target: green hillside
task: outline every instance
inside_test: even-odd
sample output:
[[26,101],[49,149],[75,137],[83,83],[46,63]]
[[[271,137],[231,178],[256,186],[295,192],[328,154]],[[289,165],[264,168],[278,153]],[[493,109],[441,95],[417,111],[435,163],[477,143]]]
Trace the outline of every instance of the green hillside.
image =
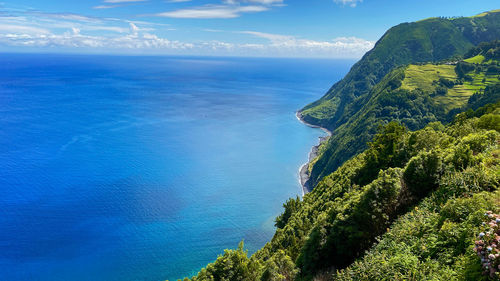
[[[442,107],[447,112],[455,108],[458,108],[466,104],[470,96],[479,91],[483,90],[486,86],[498,83],[500,72],[489,73],[486,71],[489,64],[485,64],[484,69],[477,72],[473,72],[468,75],[472,78],[459,84],[454,84],[459,78],[455,70],[456,66],[452,65],[446,65],[427,64],[423,65],[410,65],[405,71],[405,78],[402,82],[401,89],[412,90],[420,89],[427,93],[435,93],[439,87],[446,87],[446,93],[435,98],[436,105]],[[440,85],[440,81],[448,82],[449,87]],[[481,65],[478,61],[475,64]]]
[[[275,221],[278,228],[272,240],[249,258],[242,245],[236,250],[227,250],[213,263],[204,268],[193,280],[313,280],[402,280],[487,280],[488,276],[483,276],[480,260],[472,250],[475,237],[483,230],[484,212],[489,211],[500,212],[499,182],[500,178],[500,102],[458,115],[452,124],[446,127],[435,121],[423,129],[413,132],[393,121],[379,130],[367,150],[348,161],[333,173],[324,178],[312,192],[300,199],[290,199],[284,206],[286,211]],[[494,95],[487,90],[488,97]]]
[[[388,30],[376,44],[374,48],[352,67],[349,73],[340,81],[335,84],[320,100],[308,105],[301,110],[301,115],[306,122],[333,130],[333,135],[338,134],[335,130],[347,123],[361,110],[366,106],[371,97],[373,88],[387,75],[396,68],[410,64],[434,62],[445,60],[452,61],[463,55],[474,46],[484,41],[492,41],[500,38],[500,11],[492,11],[473,17],[448,19],[442,18],[432,18],[417,22],[400,24]],[[311,176],[312,185],[316,184],[320,178],[332,172],[346,160],[359,152],[364,147],[350,148],[344,142],[333,142],[328,143],[324,159],[319,159],[313,170]],[[346,153],[335,153],[333,146]],[[375,132],[371,131],[371,136]]]
[[500,280],[500,78],[500,12],[492,11],[474,17],[449,19],[434,18],[392,28],[363,59],[354,66],[344,80],[337,83],[323,99],[305,108],[302,112],[305,120],[334,130],[329,140],[321,145],[318,157],[311,162],[309,170],[316,184],[313,190],[302,198],[291,198],[284,205],[284,212],[276,218],[276,231],[271,241],[250,257],[242,242],[236,250],[227,250],[193,277],[193,281],[218,280],[300,280]]
[[345,161],[360,151],[366,148],[366,142],[370,140],[379,125],[392,121],[399,121],[411,129],[415,130],[421,128],[430,122],[437,121],[446,122],[466,104],[470,96],[476,93],[481,93],[487,86],[499,83],[500,67],[498,55],[500,48],[500,41],[492,41],[481,45],[479,50],[474,47],[465,54],[472,57],[481,56],[489,57],[481,63],[471,63],[461,60],[443,63],[434,63],[412,64],[397,68],[389,73],[377,84],[367,94],[361,108],[333,131],[332,137],[324,145],[318,158],[311,162],[310,173],[313,186],[320,179],[330,173]]

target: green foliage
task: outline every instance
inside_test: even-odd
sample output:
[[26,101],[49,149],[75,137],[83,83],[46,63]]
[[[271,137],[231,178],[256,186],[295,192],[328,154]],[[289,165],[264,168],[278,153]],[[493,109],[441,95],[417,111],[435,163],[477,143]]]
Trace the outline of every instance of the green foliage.
[[214,263],[210,264],[199,272],[197,276],[193,277],[193,281],[210,281],[214,280],[221,281],[251,281],[258,280],[259,274],[261,270],[261,266],[259,262],[254,259],[248,258],[247,253],[244,249],[244,245],[241,241],[237,250],[225,250],[223,255],[219,256]]
[[379,243],[362,258],[348,267],[333,274],[330,279],[338,280],[488,280],[487,276],[482,275],[482,270],[478,259],[472,251],[474,236],[479,232],[484,212],[490,209],[499,209],[500,207],[494,200],[500,196],[498,191],[494,193],[487,192],[477,193],[467,198],[449,198],[442,208],[434,202],[432,197],[421,202],[417,207],[397,220],[386,234],[381,237]]
[[485,88],[483,93],[476,93],[469,98],[468,103],[468,107],[474,110],[487,104],[494,103],[500,100],[500,83],[496,83],[498,84],[488,86]]
[[[420,152],[409,161],[404,172],[404,179],[413,195],[418,195],[423,189],[413,190],[410,178],[414,177],[413,185],[422,187],[431,196],[420,195],[424,200],[414,209],[397,220],[386,234],[381,237],[378,244],[361,259],[355,262],[345,269],[337,272],[331,278],[335,280],[443,280],[447,279],[460,280],[488,280],[487,276],[482,275],[482,269],[478,259],[474,255],[472,251],[474,235],[478,233],[481,226],[483,214],[486,210],[500,210],[500,194],[498,190],[500,179],[500,161],[498,157],[498,143],[500,136],[497,131],[488,131],[478,128],[481,118],[490,114],[498,117],[498,113],[488,113],[478,118],[474,114],[489,112],[492,108],[479,110],[468,114],[469,118],[454,123],[444,130],[447,134],[442,134],[442,130],[431,134],[429,128],[417,132],[426,132],[423,137],[430,135],[439,136],[440,142],[431,137],[431,143],[437,144],[433,150]],[[457,165],[455,155],[463,152],[465,146],[470,153],[469,158],[466,165]],[[413,135],[410,139],[410,151],[414,147],[422,147],[417,136]],[[425,162],[430,162],[429,168],[425,168]],[[449,139],[455,140],[450,144]]]
[[278,228],[283,228],[286,224],[293,213],[294,213],[299,209],[301,201],[298,195],[295,199],[293,198],[288,199],[284,205],[283,203],[283,206],[285,210],[282,214],[277,217],[275,221],[275,226]]
[[[379,125],[392,121],[399,121],[412,130],[420,129],[430,122],[439,121],[444,122],[459,112],[472,94],[481,90],[485,85],[498,82],[498,71],[495,66],[477,68],[479,72],[475,74],[476,65],[464,62],[458,64],[456,74],[453,65],[442,65],[438,67],[446,70],[446,75],[435,79],[438,83],[432,86],[432,81],[424,81],[432,90],[405,87],[405,65],[446,60],[455,61],[474,45],[487,41],[497,40],[500,36],[500,12],[492,11],[480,17],[450,19],[434,18],[414,23],[405,23],[391,28],[363,58],[353,66],[345,78],[337,83],[319,100],[303,108],[301,112],[303,119],[307,122],[333,130],[333,135],[325,146],[325,150],[312,167],[310,181],[313,186],[347,160],[366,148],[365,143],[370,140]],[[480,46],[479,53],[488,52],[497,45],[493,44]],[[447,114],[451,110],[456,108],[460,110]],[[447,71],[448,67],[451,71],[450,78]],[[491,74],[486,73],[491,68]]]
[[484,191],[494,191],[498,186],[500,182],[500,174],[491,169],[487,168],[482,165],[478,165],[476,166],[470,167],[462,171],[449,172],[441,177],[439,185],[441,187],[435,193],[435,199],[441,202],[445,202],[447,198],[460,197],[469,197],[476,193]]
[[466,77],[467,73],[474,71],[476,68],[477,67],[473,64],[468,63],[463,61],[462,61],[456,64],[455,71],[459,79],[463,79]]
[[443,77],[440,77],[439,79],[439,83],[443,86],[447,88],[453,88],[454,84],[455,85],[454,81],[447,79]]
[[495,130],[498,132],[500,132],[500,116],[498,115],[492,114],[489,114],[482,116],[478,122],[478,127],[484,129],[490,129]]
[[328,212],[326,220],[316,225],[313,229],[297,261],[298,266],[302,269],[304,276],[311,276],[323,269],[333,266],[345,266],[357,257],[375,241],[375,237],[384,231],[398,211],[398,198],[401,188],[401,170],[390,168],[380,173],[378,177],[361,191],[355,191],[344,196],[342,202],[338,202],[337,206]]
[[[500,244],[499,246],[500,238],[500,214],[495,214],[491,211],[487,211],[485,214],[485,220],[483,223],[483,227],[482,231],[477,238],[474,249],[481,261],[485,274],[496,280],[500,280]],[[498,203],[500,203],[500,198],[497,199]]]
[[431,151],[423,151],[409,161],[404,172],[404,181],[407,186],[410,193],[417,197],[419,199],[424,197],[438,186],[438,180],[442,172],[442,153],[438,150],[433,150]]
[[[482,42],[494,40],[500,38],[500,13],[493,11],[482,17],[452,19],[434,18],[412,23],[404,23],[394,27],[385,33],[372,50],[365,55],[359,62],[355,64],[343,80],[335,84],[322,99],[307,106],[303,110],[303,117],[308,122],[332,129],[340,126],[351,116],[360,109],[360,105],[368,99],[364,96],[391,71],[400,66],[412,63],[438,61],[452,58],[458,55],[463,55],[471,47]],[[336,101],[330,104],[331,99]]]
[[478,56],[482,56],[487,60],[500,60],[500,40],[495,40],[493,41],[480,43],[478,46],[471,49],[467,52],[464,56],[466,59]]
[[[405,68],[399,68],[389,74],[371,90],[371,96],[366,105],[344,124],[335,130],[323,149],[323,153],[315,160],[311,170],[312,183],[323,177],[340,165],[348,158],[366,148],[365,143],[369,141],[376,131],[378,126],[393,121],[398,121],[412,130],[420,129],[429,123],[437,121],[446,122],[450,121],[455,114],[468,109],[476,109],[488,103],[493,103],[500,100],[500,83],[493,83],[499,79],[485,75],[486,69],[482,64],[474,67],[480,72],[465,74],[471,77],[474,81],[455,83],[450,79],[458,79],[453,65],[429,64],[422,65],[411,65]],[[390,83],[398,79],[404,79],[401,87],[394,90]],[[481,82],[478,77],[489,77],[485,82]],[[444,84],[452,87],[448,89]]]
[[[391,123],[382,128],[364,153],[347,162],[334,173],[322,180],[316,189],[305,197],[301,209],[289,220],[294,223],[284,227],[302,225],[297,222],[305,218],[304,209],[314,206],[316,212],[306,211],[317,216],[305,241],[303,236],[296,241],[304,241],[296,264],[301,270],[301,278],[308,279],[333,267],[343,268],[359,257],[374,243],[377,236],[383,234],[396,217],[424,198],[424,205],[437,215],[440,204],[444,204],[445,213],[449,218],[433,216],[433,236],[429,239],[439,244],[414,246],[408,249],[420,252],[416,256],[411,253],[384,254],[390,259],[389,263],[377,266],[387,267],[387,275],[383,278],[372,278],[378,280],[392,279],[394,272],[401,272],[400,279],[433,280],[432,276],[474,276],[475,261],[463,253],[470,244],[467,232],[472,225],[476,226],[476,220],[465,226],[451,214],[451,210],[466,210],[473,202],[464,203],[459,207],[453,203],[452,198],[473,196],[479,192],[492,192],[498,188],[499,178],[499,162],[496,149],[500,134],[479,128],[482,116],[475,117],[480,112],[485,113],[496,109],[479,109],[463,121],[446,127],[439,123],[432,123],[422,130],[409,132],[399,125]],[[408,228],[407,237],[419,236],[419,231],[428,231],[424,229]],[[280,244],[282,233],[277,233],[271,244]],[[461,271],[457,271],[448,264],[462,262]],[[309,198],[314,198],[314,205],[310,204]],[[363,176],[378,173],[372,178]],[[467,157],[462,155],[465,147]],[[447,246],[449,251],[439,248]],[[394,267],[400,267],[400,271],[395,271]],[[426,199],[430,193],[433,199]]]
[[[235,250],[227,250],[191,280],[310,280],[314,278],[344,280],[488,280],[482,273],[481,263],[472,251],[474,238],[481,226],[482,214],[487,210],[500,211],[500,153],[500,86],[497,73],[488,76],[487,71],[497,71],[497,41],[479,45],[466,54],[470,59],[482,55],[485,60],[460,62],[456,66],[445,64],[428,64],[404,66],[409,63],[444,60],[462,54],[474,44],[500,38],[500,11],[492,11],[476,17],[448,19],[436,18],[398,25],[387,32],[342,81],[336,83],[323,98],[303,109],[302,116],[306,121],[335,130],[312,167],[311,174],[315,188],[302,199],[292,197],[284,205],[284,211],[276,220],[276,232],[271,241],[249,258],[242,244]],[[441,122],[450,122],[446,127]]]
[[[411,63],[439,61],[463,54],[471,47],[481,42],[494,40],[500,37],[500,13],[493,12],[483,17],[454,19],[433,18],[413,23],[404,23],[393,27],[382,36],[373,49],[369,52],[357,63],[353,67],[344,79],[332,86],[325,96],[318,101],[306,106],[302,111],[304,119],[308,122],[332,129],[338,127],[359,110],[363,100],[367,100],[366,96],[373,86],[382,80],[382,78],[395,68]],[[324,105],[328,104],[330,100],[336,100],[335,106],[328,106],[332,110],[325,110]]]
[[472,251],[474,235],[478,233],[484,211],[499,209],[500,157],[500,132],[490,129],[492,121],[500,116],[500,103],[462,113],[447,127],[436,121],[420,130],[412,132],[399,124],[391,122],[380,128],[366,151],[346,162],[333,173],[325,177],[312,192],[305,195],[302,201],[297,198],[290,199],[284,204],[285,212],[276,220],[279,225],[272,240],[248,259],[242,245],[236,250],[228,250],[214,262],[201,271],[193,280],[310,280],[319,276],[325,280],[393,280],[483,280],[481,265]]
[[373,141],[369,143],[369,148],[365,154],[365,159],[366,163],[359,173],[359,178],[354,180],[361,185],[371,182],[377,175],[379,171],[391,167],[395,167],[403,161],[405,160],[405,156],[402,151],[401,147],[397,146],[401,143],[402,138],[406,132],[406,128],[395,122],[391,122],[379,129],[380,133],[376,134]]
[[260,281],[289,281],[294,280],[297,275],[299,271],[290,257],[282,250],[278,250],[276,253],[271,256],[271,258],[266,261],[264,267],[265,268],[263,272]]

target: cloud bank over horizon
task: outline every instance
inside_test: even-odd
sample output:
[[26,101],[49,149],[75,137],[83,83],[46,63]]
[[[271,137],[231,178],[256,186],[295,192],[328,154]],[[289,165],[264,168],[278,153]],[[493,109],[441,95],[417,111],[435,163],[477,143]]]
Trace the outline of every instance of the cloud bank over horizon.
[[335,3],[340,4],[345,6],[346,5],[347,5],[354,8],[355,6],[356,8],[357,4],[363,2],[363,0],[334,0]]
[[[329,40],[316,40],[293,35],[268,33],[255,30],[243,30],[239,31],[218,29],[199,28],[199,32],[207,34],[203,39],[187,40],[171,39],[168,32],[178,30],[170,24],[144,19],[141,15],[131,20],[115,17],[89,16],[83,14],[46,12],[33,9],[11,9],[0,6],[0,50],[6,51],[27,52],[33,51],[48,52],[141,54],[168,55],[173,54],[186,55],[247,56],[272,57],[316,57],[339,58],[359,58],[374,46],[374,42],[353,36],[333,38]],[[149,18],[204,19],[216,19],[221,20],[239,17],[247,13],[257,13],[264,12],[284,4],[283,0],[225,0],[220,4],[188,7],[150,15]],[[102,5],[125,5],[150,2],[147,0],[103,0]],[[190,4],[189,0],[172,0],[168,2]],[[221,40],[215,33],[223,35]]]

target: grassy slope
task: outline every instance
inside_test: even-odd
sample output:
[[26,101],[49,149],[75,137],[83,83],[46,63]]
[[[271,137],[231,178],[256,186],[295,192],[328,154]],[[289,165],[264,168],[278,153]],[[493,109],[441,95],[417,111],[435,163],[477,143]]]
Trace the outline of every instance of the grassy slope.
[[357,261],[347,268],[326,277],[325,279],[340,280],[476,280],[491,280],[486,276],[481,274],[482,270],[479,259],[472,250],[474,240],[482,229],[481,224],[484,220],[483,214],[487,211],[500,212],[500,191],[493,192],[483,192],[467,197],[452,199],[436,204],[432,196],[424,200],[419,205],[397,220],[389,230],[380,238],[380,242],[361,259]]
[[469,63],[480,64],[485,60],[485,57],[482,55],[478,55],[473,57],[472,57],[465,60],[464,61]]
[[[315,189],[301,200],[290,199],[285,205],[286,211],[278,218],[280,226],[272,240],[249,259],[242,246],[237,250],[228,250],[214,262],[201,271],[193,280],[243,280],[247,281],[264,280],[402,280],[478,280],[482,278],[479,260],[472,252],[473,239],[481,227],[481,217],[485,210],[499,211],[500,151],[500,103],[472,112],[462,113],[450,127],[434,123],[419,131],[409,132],[395,123],[390,123],[376,136],[369,149],[348,161],[336,171],[323,179]],[[372,247],[375,242],[375,247],[364,256],[364,251]],[[377,242],[377,235],[383,235]],[[341,272],[335,270],[345,267]]]
[[[404,89],[413,90],[418,88],[429,93],[433,92],[436,88],[435,81],[439,81],[440,78],[444,78],[453,81],[458,79],[454,65],[438,64],[427,64],[423,65],[409,65],[405,72],[405,78],[402,82],[401,88]],[[459,108],[466,104],[470,96],[479,91],[483,90],[486,86],[498,83],[500,81],[497,74],[492,73],[490,74],[483,71],[479,73],[472,73],[471,75],[473,79],[472,81],[464,81],[463,84],[455,85],[447,91],[447,95],[436,97],[435,100],[437,105],[442,106],[445,110],[447,112],[455,108]],[[471,60],[478,64],[480,60],[475,60],[476,57],[485,57],[478,55]],[[463,61],[470,62],[471,59]]]
[[[425,64],[423,65],[412,65],[394,70],[385,77],[370,91],[369,98],[361,109],[336,129],[326,144],[318,158],[312,161],[311,178],[320,179],[328,174],[351,156],[366,148],[366,144],[377,130],[379,125],[395,120],[401,122],[411,129],[415,130],[421,128],[430,122],[437,121],[443,122],[448,120],[450,111],[459,109],[466,104],[469,97],[476,92],[480,91],[488,85],[498,82],[499,73],[486,73],[486,66],[478,73],[474,72],[468,73],[473,81],[464,81],[447,90],[446,95],[433,95],[432,92],[436,89],[439,78],[445,78],[454,82],[457,78],[454,65],[438,64]],[[400,88],[390,85],[402,79]]]
[[[397,67],[411,63],[437,61],[464,54],[470,47],[483,41],[488,41],[500,38],[500,12],[490,12],[479,17],[451,19],[433,18],[414,23],[406,23],[393,27],[378,41],[373,50],[369,51],[359,62],[354,65],[344,79],[338,82],[319,100],[306,106],[302,111],[302,115],[305,121],[328,128],[333,131],[333,135],[340,133],[337,130],[347,123],[366,106],[371,98],[373,87],[381,81],[386,75]],[[333,139],[326,146],[325,153],[312,169],[311,180],[313,185],[317,183],[320,178],[332,172],[347,159],[360,151],[364,146],[351,148],[348,141],[344,140],[334,143]],[[344,150],[346,153],[336,153],[337,150]]]
[[[290,199],[285,205],[285,212],[277,218],[278,228],[271,242],[249,258],[241,246],[238,250],[228,250],[199,273],[193,280],[309,280],[314,277],[318,280],[338,279],[343,280],[479,280],[481,271],[478,261],[469,252],[473,236],[478,229],[478,212],[488,209],[498,211],[498,192],[500,172],[500,104],[461,114],[454,123],[446,128],[435,122],[420,130],[412,133],[392,123],[384,127],[366,151],[347,161],[332,173],[322,178],[317,187],[302,199]],[[398,120],[412,129],[435,120],[446,111],[439,104],[439,97],[415,88],[435,89],[434,80],[422,75],[432,84],[421,83],[417,77],[428,67],[435,77],[451,79],[454,74],[446,67],[437,71],[428,65],[395,68],[369,88],[371,93],[364,97],[358,96],[350,108],[364,104],[339,126],[337,143],[355,155],[377,130],[377,120],[387,121]],[[471,96],[466,106],[475,109],[489,102],[498,102],[500,95],[500,84],[487,88],[484,94]],[[461,27],[462,32],[477,41],[484,37],[468,27],[467,19],[453,19],[454,25]],[[329,142],[330,147],[321,147],[322,155],[318,160],[333,158],[328,154],[332,144]],[[329,100],[335,106],[340,108],[344,101],[338,95]],[[473,78],[470,87],[482,78],[481,73],[469,73]],[[381,233],[383,239],[364,256],[364,251],[370,248]],[[484,22],[473,22],[479,30]],[[339,273],[334,269],[349,266]],[[490,13],[478,18],[491,18]],[[333,110],[329,114],[337,115],[339,111]]]
[[[342,115],[354,114],[348,104],[364,95],[388,73],[396,67],[410,63],[436,61],[447,59],[456,55],[462,55],[472,46],[484,41],[489,41],[500,38],[500,11],[492,11],[474,17],[453,19],[432,18],[413,23],[403,23],[388,30],[376,44],[373,50],[369,51],[359,62],[355,64],[345,78],[337,83],[319,100],[306,106],[302,111],[306,121],[332,129],[336,128],[342,121]],[[343,102],[346,98],[350,102]],[[323,105],[326,101],[330,105]]]

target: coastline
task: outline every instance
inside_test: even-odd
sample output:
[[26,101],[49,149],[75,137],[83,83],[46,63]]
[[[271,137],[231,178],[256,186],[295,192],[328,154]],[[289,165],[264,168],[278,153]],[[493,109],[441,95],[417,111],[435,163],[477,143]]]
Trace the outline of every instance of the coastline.
[[309,181],[310,177],[308,170],[309,163],[318,156],[319,148],[322,143],[326,141],[330,137],[332,133],[328,129],[315,125],[306,122],[303,119],[300,111],[297,111],[295,115],[298,120],[305,125],[314,128],[318,128],[322,130],[327,133],[327,136],[323,136],[319,137],[319,144],[312,146],[312,147],[308,155],[308,161],[302,165],[299,169],[299,181],[302,187],[303,196],[308,193],[311,192],[313,187],[311,186]]

